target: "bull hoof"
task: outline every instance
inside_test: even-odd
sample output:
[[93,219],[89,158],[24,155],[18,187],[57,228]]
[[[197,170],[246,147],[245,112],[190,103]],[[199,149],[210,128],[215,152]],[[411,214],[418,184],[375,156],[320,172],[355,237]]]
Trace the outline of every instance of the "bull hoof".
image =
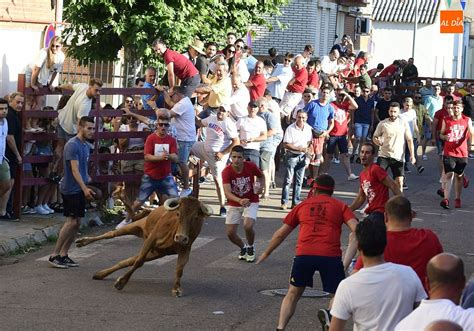
[[83,238],[81,238],[76,240],[75,242],[77,247],[82,247],[88,244],[89,242],[87,237]]
[[176,297],[177,298],[182,296],[182,291],[179,287],[179,289],[173,289],[172,292],[172,296]]
[[124,281],[122,277],[118,278],[114,285],[114,287],[118,290],[122,290],[125,286],[126,282]]
[[105,277],[104,273],[103,275],[100,271],[98,272],[96,272],[93,276],[92,278],[95,280],[103,280]]

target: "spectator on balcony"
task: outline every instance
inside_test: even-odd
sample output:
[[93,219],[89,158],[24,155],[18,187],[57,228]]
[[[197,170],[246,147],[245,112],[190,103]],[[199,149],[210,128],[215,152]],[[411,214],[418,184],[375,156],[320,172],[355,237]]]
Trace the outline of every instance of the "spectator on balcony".
[[[156,75],[156,69],[152,67],[148,67],[145,71],[145,82],[143,86],[143,88],[149,89],[153,89],[155,88],[154,83],[155,85]],[[141,97],[143,105],[143,109],[147,110],[151,110],[153,108],[147,104],[148,100],[152,99],[154,100],[156,95],[152,94],[148,94],[146,95],[142,95]],[[132,101],[133,103],[133,98]]]
[[409,58],[408,60],[408,64],[403,68],[402,75],[402,85],[409,86],[414,86],[418,79],[418,72],[417,68],[414,64],[414,60],[413,58]]
[[233,74],[231,79],[232,85],[232,94],[228,102],[230,106],[230,116],[234,121],[238,121],[241,118],[247,116],[247,106],[250,101],[250,94],[248,89],[243,83],[239,75],[237,74]]
[[311,59],[311,55],[312,56],[314,52],[314,48],[312,45],[308,44],[304,47],[303,53],[299,54],[296,55],[295,58],[299,56],[301,56],[303,59],[303,66],[306,66]]
[[354,49],[353,43],[351,38],[348,34],[344,34],[339,44],[335,44],[332,48],[331,51],[335,49],[339,52],[341,56],[347,56],[353,53]]
[[139,77],[135,79],[135,83],[134,87],[138,88],[142,88],[144,86],[145,82],[145,78],[143,77]]
[[273,98],[279,102],[282,100],[287,86],[289,82],[293,77],[293,72],[291,66],[293,61],[294,55],[290,53],[285,54],[284,64],[277,64],[272,72],[271,77],[266,79],[268,89],[271,93]]
[[196,88],[196,93],[199,94],[207,95],[207,107],[205,111],[200,113],[199,116],[202,118],[208,117],[211,114],[215,114],[220,106],[223,104],[228,103],[230,97],[232,93],[232,85],[231,80],[228,76],[229,67],[226,61],[220,62],[216,65],[215,76],[212,80],[210,86],[204,86]]
[[0,97],[0,220],[13,220],[16,218],[13,218],[7,213],[6,208],[10,193],[11,183],[9,164],[7,159],[5,157],[5,153],[7,144],[8,128],[8,122],[6,119],[8,112],[8,101]]
[[[61,37],[55,35],[50,42],[49,47],[41,49],[34,61],[25,68],[25,75],[26,87],[31,87],[35,93],[34,95],[28,95],[26,99],[25,110],[39,110],[43,108],[45,103],[45,96],[37,94],[39,89],[46,86],[52,89],[52,86],[58,74],[62,71],[65,55],[61,50],[63,41]],[[39,132],[42,130],[38,126],[38,119],[28,119],[25,131],[28,132]]]
[[309,61],[307,66],[308,76],[308,82],[307,87],[316,91],[319,91],[319,89],[321,85],[320,80],[319,73],[321,69],[321,63],[318,59],[313,61]]
[[92,108],[92,101],[100,95],[103,83],[99,78],[92,78],[89,82],[89,84],[82,83],[74,84],[65,84],[58,86],[62,90],[73,90],[74,92],[63,108],[58,108],[57,142],[55,150],[55,159],[53,162],[53,167],[49,178],[54,182],[59,183],[60,175],[58,172],[59,166],[62,162],[64,146],[67,141],[74,137],[77,133],[77,124],[80,119],[85,116],[88,116]]
[[290,117],[294,109],[300,102],[307,85],[308,81],[308,72],[305,66],[304,59],[302,56],[298,56],[294,59],[294,63],[292,69],[294,74],[294,78],[289,81],[287,86],[287,90],[284,95],[280,103],[281,111],[286,118],[287,116],[287,122],[290,123]]
[[384,88],[388,86],[392,86],[393,81],[396,76],[401,68],[401,64],[399,60],[395,60],[392,64],[388,66],[380,72],[379,77],[379,88],[383,89]]

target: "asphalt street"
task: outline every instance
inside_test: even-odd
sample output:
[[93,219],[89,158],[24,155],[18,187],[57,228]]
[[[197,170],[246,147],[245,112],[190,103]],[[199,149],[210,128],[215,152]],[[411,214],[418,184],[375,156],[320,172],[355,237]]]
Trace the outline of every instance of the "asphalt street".
[[[0,330],[123,330],[127,329],[140,330],[214,330],[257,330],[275,328],[282,297],[278,295],[263,295],[262,291],[273,289],[286,289],[296,242],[296,230],[261,266],[237,260],[238,249],[226,238],[223,218],[213,216],[205,221],[200,235],[194,244],[189,263],[185,267],[182,283],[183,295],[180,299],[171,296],[176,261],[176,257],[166,257],[146,264],[134,274],[125,288],[120,292],[113,287],[114,281],[125,272],[120,270],[101,281],[91,279],[94,273],[138,252],[142,243],[141,239],[129,236],[98,242],[82,248],[74,248],[69,255],[80,263],[80,267],[63,270],[50,268],[46,260],[52,248],[50,244],[35,252],[18,257],[18,263],[0,266]],[[474,255],[473,232],[474,212],[473,185],[463,192],[463,209],[444,210],[439,205],[440,199],[435,193],[438,186],[435,156],[430,152],[430,160],[424,162],[427,171],[420,175],[413,172],[407,175],[409,188],[405,195],[412,200],[417,216],[412,226],[430,228],[438,234],[445,250],[461,256],[465,263],[466,274],[469,278],[474,271]],[[267,245],[274,231],[279,227],[286,212],[279,210],[281,187],[272,191],[272,200],[262,202],[256,227],[256,249],[258,256]],[[328,297],[316,298],[302,298],[288,327],[292,330],[320,329],[316,311],[327,306]],[[331,172],[336,178],[336,197],[349,203],[357,191],[357,182],[348,182],[343,174],[342,165],[332,165]],[[212,184],[203,184],[201,192],[202,200],[210,205],[217,211],[215,192]],[[319,275],[314,276],[314,289],[321,289]],[[468,164],[467,172],[474,181],[474,168]],[[343,247],[347,242],[347,228],[342,235]],[[356,174],[360,171],[360,165],[354,165]],[[104,232],[110,228],[96,230],[97,234]]]

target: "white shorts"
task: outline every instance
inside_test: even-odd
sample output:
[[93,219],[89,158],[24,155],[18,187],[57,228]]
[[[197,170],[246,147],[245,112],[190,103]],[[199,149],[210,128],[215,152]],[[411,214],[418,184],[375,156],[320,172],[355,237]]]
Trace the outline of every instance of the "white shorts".
[[259,203],[251,203],[249,207],[242,207],[228,206],[227,214],[225,224],[240,224],[242,218],[249,218],[254,220],[255,222],[257,219],[257,215],[258,211]]
[[203,161],[207,161],[211,174],[215,177],[220,177],[223,171],[226,166],[229,154],[224,155],[224,156],[220,161],[216,161],[215,156],[215,152],[205,150],[205,142],[195,142],[192,148],[191,152],[198,158]]

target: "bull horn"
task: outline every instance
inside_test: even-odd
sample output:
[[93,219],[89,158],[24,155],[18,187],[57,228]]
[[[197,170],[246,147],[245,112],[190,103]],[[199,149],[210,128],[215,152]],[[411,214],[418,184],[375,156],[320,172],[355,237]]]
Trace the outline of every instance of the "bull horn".
[[207,216],[211,216],[213,214],[213,210],[207,205],[201,202],[200,203],[202,212]]
[[168,198],[164,203],[164,205],[163,205],[166,210],[171,211],[177,209],[179,206],[179,198]]

